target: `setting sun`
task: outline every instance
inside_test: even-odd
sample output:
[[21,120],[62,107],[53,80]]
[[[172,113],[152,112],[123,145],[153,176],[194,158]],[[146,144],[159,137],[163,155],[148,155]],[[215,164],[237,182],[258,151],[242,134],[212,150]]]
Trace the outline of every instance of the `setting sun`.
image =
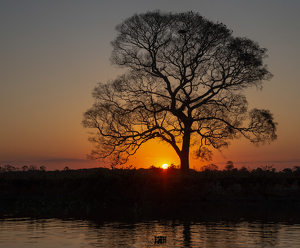
[[163,164],[162,167],[163,169],[167,169],[168,168],[168,164]]

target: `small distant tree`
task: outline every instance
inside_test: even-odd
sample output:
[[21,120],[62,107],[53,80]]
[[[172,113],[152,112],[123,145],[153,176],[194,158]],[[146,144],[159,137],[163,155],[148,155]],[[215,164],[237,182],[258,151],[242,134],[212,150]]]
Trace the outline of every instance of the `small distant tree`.
[[177,13],[166,13],[157,11],[140,14],[135,14],[117,26],[117,36],[112,43],[113,49],[111,59],[112,63],[121,68],[129,69],[126,73],[105,84],[100,83],[93,91],[93,96],[96,101],[92,108],[85,112],[82,126],[96,130],[88,139],[93,143],[95,148],[88,158],[97,159],[112,158],[112,165],[124,163],[146,142],[153,139],[158,139],[170,145],[180,158],[181,171],[189,171],[190,147],[195,146],[194,157],[210,161],[212,153],[208,148],[212,147],[219,150],[228,146],[231,140],[244,137],[257,145],[276,140],[276,124],[269,110],[261,109],[248,110],[248,104],[243,90],[253,87],[262,88],[262,82],[271,79],[272,75],[263,61],[267,56],[265,48],[261,48],[257,43],[247,38],[234,37],[231,30],[223,24],[211,22],[195,12]]
[[[249,168],[245,167],[247,166],[242,166],[239,170],[240,172],[245,173],[249,173],[250,172]],[[260,168],[259,167],[259,169],[260,169]]]
[[270,171],[274,171],[273,168],[274,170],[273,166],[275,165],[261,165],[262,170],[265,171],[269,172]]
[[39,169],[41,171],[46,171],[46,167],[44,166],[40,166]]
[[300,172],[300,166],[294,166],[293,168],[293,172]]
[[172,162],[168,168],[169,169],[178,169],[181,167],[178,165],[176,165],[173,163]]
[[230,171],[234,169],[234,165],[232,161],[227,161],[226,165],[225,166],[225,170]]
[[285,174],[292,174],[292,172],[293,172],[291,168],[286,168],[282,170]]
[[67,165],[65,168],[64,166],[64,171],[69,171],[70,169]]
[[29,169],[27,165],[25,165],[21,167],[22,171],[28,171]]
[[207,164],[209,165],[202,166],[200,169],[200,171],[217,171],[218,170],[218,166],[214,164]]
[[3,171],[9,172],[17,170],[16,169],[16,167],[10,165],[6,165],[3,167]]
[[30,165],[28,169],[31,171],[38,170],[36,165]]

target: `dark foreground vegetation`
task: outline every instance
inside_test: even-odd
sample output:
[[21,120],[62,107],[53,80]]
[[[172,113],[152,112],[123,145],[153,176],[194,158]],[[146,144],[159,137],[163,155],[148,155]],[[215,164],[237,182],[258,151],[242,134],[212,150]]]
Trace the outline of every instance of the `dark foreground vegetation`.
[[289,212],[289,208],[300,209],[300,168],[295,168],[277,172],[269,167],[263,167],[251,171],[244,168],[238,170],[228,166],[226,170],[221,171],[208,169],[201,171],[191,170],[188,174],[182,175],[179,169],[171,168],[164,170],[159,168],[141,169],[110,169],[102,168],[58,171],[35,170],[21,171],[1,171],[0,176],[0,217],[18,216],[51,217],[97,218],[103,220],[110,220],[124,218],[163,218],[185,214],[195,215],[207,212],[216,214],[225,213],[227,208],[234,215],[239,211],[246,211],[264,208],[269,214],[272,208],[277,208],[284,212]]

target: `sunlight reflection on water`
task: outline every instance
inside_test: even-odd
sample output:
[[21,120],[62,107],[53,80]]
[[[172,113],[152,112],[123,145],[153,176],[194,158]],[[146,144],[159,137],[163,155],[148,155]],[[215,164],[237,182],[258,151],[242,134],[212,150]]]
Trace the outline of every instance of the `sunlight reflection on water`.
[[[90,221],[50,219],[45,219],[35,220],[23,218],[21,219],[8,219],[0,220],[0,247],[10,248],[25,247],[37,247],[41,248],[54,247],[139,247],[300,247],[300,224],[289,225],[282,223],[270,223],[250,222],[242,221],[238,223],[226,222],[221,222],[195,223],[187,221],[149,221],[134,223],[129,223],[109,222],[96,224]],[[161,236],[166,237],[166,242],[155,243],[155,236]]]

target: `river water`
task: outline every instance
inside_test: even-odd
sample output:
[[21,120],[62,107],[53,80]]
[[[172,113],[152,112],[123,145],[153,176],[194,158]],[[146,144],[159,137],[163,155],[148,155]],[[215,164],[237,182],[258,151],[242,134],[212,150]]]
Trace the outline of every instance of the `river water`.
[[211,247],[300,247],[300,224],[276,223],[264,223],[257,221],[252,222],[241,220],[237,222],[202,222],[180,221],[161,220],[157,221],[144,221],[128,223],[116,222],[108,222],[96,223],[91,221],[79,220],[43,219],[18,218],[0,219],[0,248],[11,248],[28,247],[33,248],[37,247],[41,248],[52,247],[58,248],[62,247],[66,248],[100,247]]

